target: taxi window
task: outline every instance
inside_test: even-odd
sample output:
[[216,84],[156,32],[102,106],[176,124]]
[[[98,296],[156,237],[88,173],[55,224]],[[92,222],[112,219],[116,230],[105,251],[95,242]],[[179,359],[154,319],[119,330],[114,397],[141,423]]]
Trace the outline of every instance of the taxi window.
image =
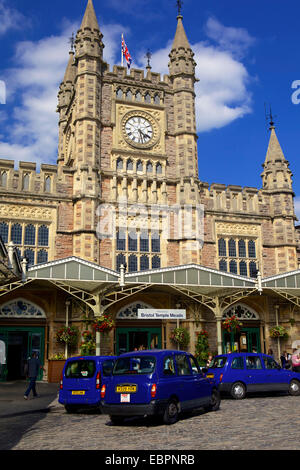
[[212,368],[223,368],[225,366],[227,359],[227,357],[225,356],[221,356],[214,358],[212,362],[209,367]]
[[178,355],[176,355],[176,359],[178,372],[178,375],[182,376],[185,375],[191,375],[191,372],[188,359],[186,355],[182,354]]
[[232,359],[231,368],[233,369],[244,369],[244,364],[243,357],[236,357]]
[[262,365],[260,357],[256,356],[247,356],[246,359],[246,365],[247,369],[262,369]]
[[175,369],[174,358],[171,356],[167,356],[166,358],[165,356],[164,363],[163,374],[166,375],[175,375],[176,373]]
[[123,358],[119,358],[116,362],[113,369],[113,375],[146,374],[151,374],[154,370],[156,361],[154,356],[147,356],[143,355],[143,356],[136,355],[136,356],[125,357]]
[[95,363],[95,361],[91,360],[76,360],[68,362],[66,369],[65,376],[67,378],[90,378],[94,376],[96,368]]
[[193,356],[189,356],[189,358],[192,370],[193,375],[201,373],[200,372],[199,367],[197,361]]
[[267,369],[278,369],[279,365],[277,364],[275,360],[269,357],[263,357],[264,362],[266,370]]
[[114,364],[115,361],[113,360],[105,360],[102,365],[102,368],[103,376],[107,376],[111,375],[111,374]]

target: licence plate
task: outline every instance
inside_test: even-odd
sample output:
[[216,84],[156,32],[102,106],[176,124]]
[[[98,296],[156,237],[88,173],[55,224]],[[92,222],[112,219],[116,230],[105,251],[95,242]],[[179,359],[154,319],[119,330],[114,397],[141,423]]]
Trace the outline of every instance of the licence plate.
[[207,374],[206,377],[209,378],[214,378],[214,374]]
[[72,395],[85,395],[85,391],[72,391]]
[[120,398],[121,403],[130,403],[130,394],[122,394],[121,393]]
[[116,389],[116,393],[126,393],[124,394],[132,393],[136,393],[137,389],[137,386],[135,385],[128,386],[128,385],[126,386],[117,386]]

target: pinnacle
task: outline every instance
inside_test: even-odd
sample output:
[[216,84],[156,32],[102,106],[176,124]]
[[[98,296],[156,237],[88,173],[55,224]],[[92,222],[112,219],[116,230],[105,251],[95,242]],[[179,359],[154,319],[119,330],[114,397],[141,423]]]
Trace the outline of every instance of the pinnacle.
[[282,150],[276,134],[274,126],[270,126],[271,133],[268,148],[266,156],[265,163],[279,161],[286,161]]
[[99,25],[98,22],[92,0],[88,0],[88,2],[82,23],[80,29],[82,30],[86,28],[88,28],[92,30],[96,30],[100,31]]
[[73,82],[75,73],[75,70],[73,65],[74,63],[74,52],[70,51],[72,52],[69,53],[70,55],[68,63],[64,77],[63,82],[69,82],[67,81]]
[[190,45],[185,32],[182,20],[183,16],[179,15],[178,14],[177,19],[178,20],[176,32],[173,44],[172,49],[177,49],[180,47],[191,49]]

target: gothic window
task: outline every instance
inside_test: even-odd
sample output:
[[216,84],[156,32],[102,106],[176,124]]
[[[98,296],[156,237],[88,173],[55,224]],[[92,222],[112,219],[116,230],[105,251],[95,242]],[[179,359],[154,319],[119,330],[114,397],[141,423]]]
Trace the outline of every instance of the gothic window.
[[120,158],[118,158],[117,161],[117,170],[122,170],[123,168],[123,160]]
[[150,269],[149,268],[149,257],[145,255],[143,255],[142,257],[141,255],[140,262],[140,269],[141,271],[146,270]]
[[245,261],[241,261],[239,264],[239,267],[240,275],[245,276],[247,276],[247,265]]
[[157,105],[161,104],[160,103],[160,98],[158,94],[156,94],[154,98],[154,103]]
[[130,255],[128,259],[128,270],[129,272],[133,272],[137,271],[137,257],[134,255]]
[[230,239],[228,243],[228,249],[230,258],[231,257],[236,257],[236,244],[235,240],[231,239]]
[[142,231],[140,234],[140,251],[145,252],[149,252],[149,236],[147,231]]
[[219,239],[218,243],[219,255],[220,256],[226,256],[226,243],[224,239]]
[[246,245],[244,240],[239,240],[238,243],[239,257],[246,257]]
[[144,99],[145,102],[147,103],[151,103],[151,97],[149,93],[146,93]]
[[27,245],[35,245],[35,229],[34,225],[30,224],[25,227],[25,237],[24,244]]
[[156,255],[152,257],[152,269],[156,269],[161,267],[161,261],[159,256]]
[[119,230],[117,233],[117,250],[121,251],[125,251],[126,239],[125,232],[123,230]]
[[158,232],[153,232],[151,236],[151,251],[155,253],[160,252],[160,240]]
[[132,94],[131,90],[128,90],[126,93],[126,100],[132,100]]
[[162,174],[162,166],[159,162],[156,166],[156,173],[158,174]]
[[135,168],[137,168],[137,172],[143,172],[143,164],[141,160],[140,159],[137,163],[137,167]]
[[219,270],[222,271],[227,272],[227,262],[224,260],[220,260],[219,265]]
[[132,232],[132,230],[128,235],[128,250],[131,251],[137,251],[137,236],[136,232]]
[[4,243],[8,243],[8,234],[9,228],[7,223],[3,222],[1,223],[0,224],[0,235]]
[[147,173],[152,173],[153,171],[153,167],[151,162],[148,162],[147,164],[146,171],[147,169]]
[[1,176],[0,183],[2,187],[6,187],[7,185],[7,172],[3,171],[5,172],[2,172]]
[[51,177],[49,176],[47,176],[45,180],[45,192],[51,192]]
[[119,88],[116,93],[116,98],[118,99],[122,99],[123,95],[122,89]]
[[135,96],[136,101],[140,102],[142,99],[141,93],[138,91]]
[[39,252],[38,250],[37,259],[37,264],[46,263],[48,260],[48,254],[46,250],[40,250]]
[[122,254],[118,254],[117,258],[116,259],[116,270],[119,271],[120,271],[120,267],[123,263],[124,266],[126,263],[126,259],[124,255]]
[[256,251],[255,242],[252,240],[251,239],[248,243],[248,256],[251,258],[256,258]]
[[19,244],[19,246],[22,242],[22,228],[20,224],[16,223],[17,224],[12,225],[11,234],[11,238],[14,244]]
[[133,169],[133,163],[131,159],[130,158],[127,162],[127,170],[132,171]]
[[34,265],[34,251],[31,249],[26,249],[24,253],[24,255],[27,260],[28,266],[30,266]]
[[232,260],[231,260],[229,264],[229,268],[231,273],[236,274],[237,274],[237,265],[236,261]]
[[255,262],[253,261],[252,260],[249,264],[249,267],[250,277],[255,278],[257,277],[257,267]]
[[27,174],[26,173],[23,177],[23,190],[29,190],[29,175]]
[[41,246],[48,246],[49,242],[49,228],[44,225],[43,225],[38,228],[38,245]]

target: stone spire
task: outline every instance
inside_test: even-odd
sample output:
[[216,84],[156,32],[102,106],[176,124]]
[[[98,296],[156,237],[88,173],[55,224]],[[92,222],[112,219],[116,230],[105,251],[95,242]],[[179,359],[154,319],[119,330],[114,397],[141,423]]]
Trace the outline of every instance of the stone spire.
[[85,55],[97,57],[102,59],[103,55],[103,50],[104,46],[102,40],[103,36],[100,29],[96,15],[92,0],[88,0],[88,2],[82,22],[80,28],[77,33],[75,42],[76,48],[76,58],[81,57]]
[[187,49],[191,49],[190,45],[185,32],[182,20],[183,19],[182,15],[178,15],[177,18],[177,27],[175,37],[173,42],[172,49],[178,49],[181,47]]
[[177,15],[177,27],[171,51],[169,55],[170,59],[169,66],[170,77],[180,74],[183,74],[193,76],[193,81],[195,81],[195,70],[196,64],[194,60],[194,54],[192,50],[186,35],[183,24],[182,19],[183,19],[182,15]]
[[273,122],[271,121],[269,131],[270,129],[270,136],[269,143],[265,160],[264,164],[262,165],[264,169],[261,175],[263,182],[263,189],[267,190],[271,190],[284,189],[292,190],[292,173],[289,167],[289,163],[286,159],[283,152],[279,142],[275,131],[275,127]]
[[69,59],[65,73],[63,80],[63,84],[64,83],[70,82],[73,83],[75,78],[76,72],[76,68],[74,62],[74,53],[75,52],[71,51],[69,53]]
[[100,33],[100,30],[98,22],[94,8],[92,0],[88,0],[88,2],[84,16],[79,30],[83,30],[87,28],[93,30],[98,30]]

